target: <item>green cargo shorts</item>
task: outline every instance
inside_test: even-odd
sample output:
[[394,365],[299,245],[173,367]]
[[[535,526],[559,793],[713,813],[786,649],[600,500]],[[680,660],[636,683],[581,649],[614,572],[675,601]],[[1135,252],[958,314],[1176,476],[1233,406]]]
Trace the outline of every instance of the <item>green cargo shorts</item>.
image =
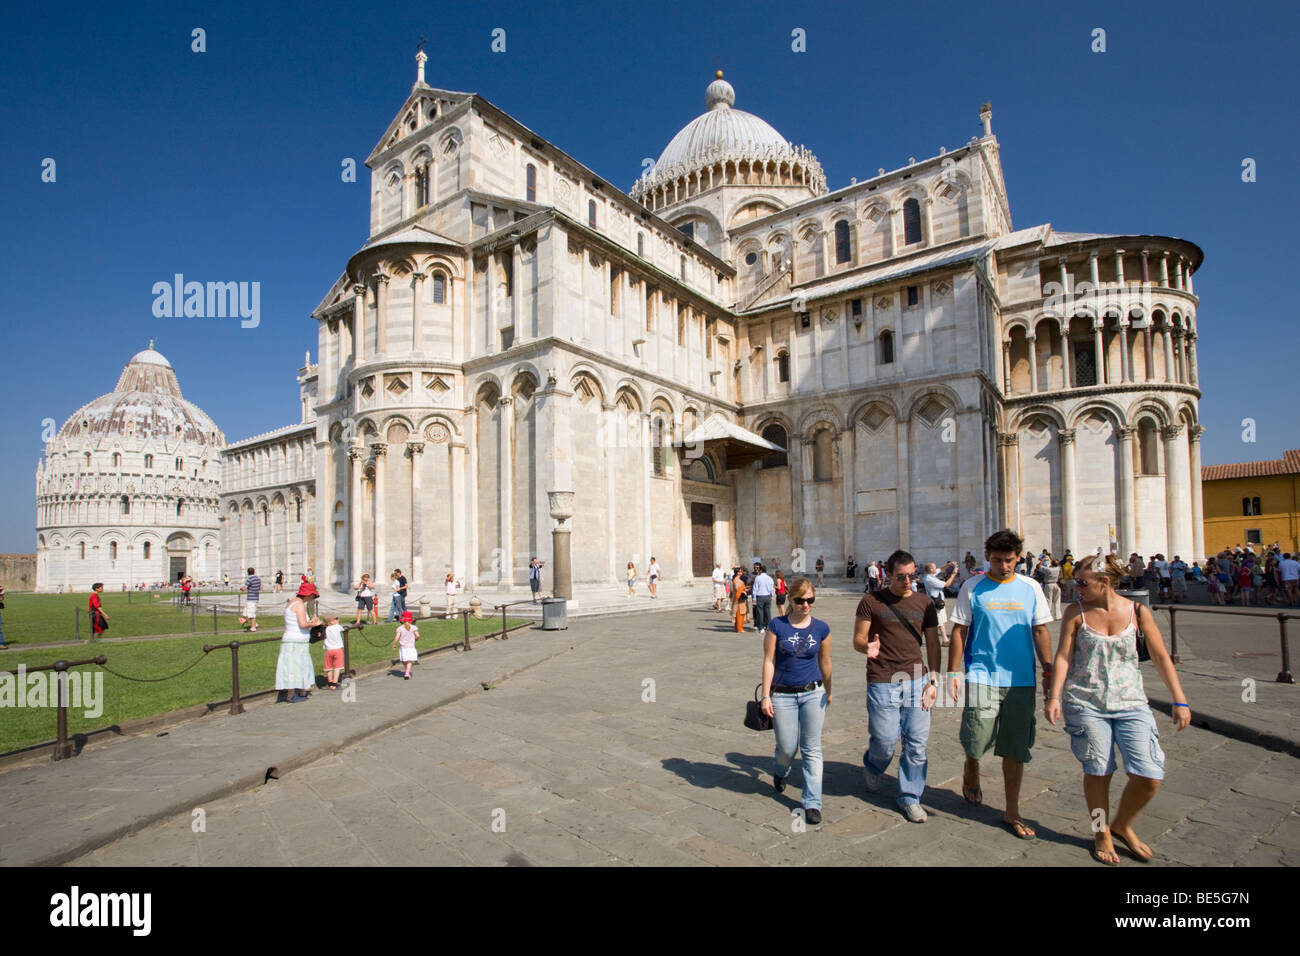
[[978,760],[992,748],[999,757],[1007,757],[1022,763],[1030,763],[1036,728],[1036,686],[999,687],[967,681],[965,705],[962,716],[959,739],[967,756]]

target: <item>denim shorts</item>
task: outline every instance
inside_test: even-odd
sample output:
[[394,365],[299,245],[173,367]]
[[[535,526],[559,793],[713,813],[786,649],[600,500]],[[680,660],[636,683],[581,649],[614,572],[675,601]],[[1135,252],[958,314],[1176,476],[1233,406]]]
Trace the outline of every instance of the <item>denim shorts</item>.
[[1103,714],[1089,710],[1064,710],[1064,728],[1070,736],[1072,753],[1081,762],[1085,775],[1104,777],[1113,774],[1117,767],[1115,752],[1118,747],[1127,775],[1163,780],[1165,756],[1159,744],[1159,733],[1154,716],[1149,706]]

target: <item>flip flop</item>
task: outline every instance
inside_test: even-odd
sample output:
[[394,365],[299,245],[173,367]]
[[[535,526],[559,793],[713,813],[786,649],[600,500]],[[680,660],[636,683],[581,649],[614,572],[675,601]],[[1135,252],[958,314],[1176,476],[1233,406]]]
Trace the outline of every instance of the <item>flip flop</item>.
[[1114,855],[1118,858],[1114,860],[1109,860],[1103,859],[1100,855],[1100,851],[1095,845],[1091,851],[1091,856],[1098,862],[1110,866],[1117,866],[1119,862],[1117,853]]
[[1019,839],[1026,840],[1032,840],[1036,839],[1036,834],[1032,832],[1030,827],[1022,820],[1010,821],[1002,820],[1002,827]]
[[1135,860],[1142,863],[1149,863],[1153,860],[1155,855],[1153,850],[1151,857],[1144,857],[1123,837],[1116,834],[1112,835],[1123,843]]

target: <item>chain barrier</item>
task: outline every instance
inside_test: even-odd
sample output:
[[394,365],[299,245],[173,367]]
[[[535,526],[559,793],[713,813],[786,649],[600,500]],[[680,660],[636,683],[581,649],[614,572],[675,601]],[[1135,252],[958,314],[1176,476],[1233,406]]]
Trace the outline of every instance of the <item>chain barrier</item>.
[[206,657],[208,653],[204,652],[193,662],[175,674],[159,678],[141,678],[128,676],[112,669],[103,664],[99,665],[103,670],[120,678],[130,681],[137,682],[150,683],[161,682],[179,677],[194,667]]

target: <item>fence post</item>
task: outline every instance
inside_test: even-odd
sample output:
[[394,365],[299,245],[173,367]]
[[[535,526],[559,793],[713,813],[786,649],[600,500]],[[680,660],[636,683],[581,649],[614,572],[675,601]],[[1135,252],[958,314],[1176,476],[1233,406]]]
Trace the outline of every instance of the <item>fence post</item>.
[[1170,653],[1172,662],[1176,664],[1180,662],[1177,648],[1176,611],[1175,607],[1169,606],[1170,620]]
[[1282,669],[1277,676],[1277,682],[1292,684],[1296,683],[1291,671],[1289,655],[1289,644],[1287,630],[1287,620],[1289,615],[1280,612],[1278,616],[1280,627]]
[[461,611],[464,624],[464,636],[465,650],[467,651],[471,650],[469,630],[469,611]]
[[508,640],[508,635],[506,623],[507,621],[506,612],[507,606],[504,604],[501,605],[502,617],[502,640]]
[[56,662],[53,668],[56,674],[58,684],[57,723],[56,745],[53,759],[57,761],[73,756],[71,744],[68,739],[67,716],[67,686],[66,686],[68,662],[64,659]]
[[[343,676],[347,677],[352,675],[350,664],[350,631],[352,627],[343,627],[343,647],[344,665]],[[353,627],[360,627],[357,625],[353,625]]]

